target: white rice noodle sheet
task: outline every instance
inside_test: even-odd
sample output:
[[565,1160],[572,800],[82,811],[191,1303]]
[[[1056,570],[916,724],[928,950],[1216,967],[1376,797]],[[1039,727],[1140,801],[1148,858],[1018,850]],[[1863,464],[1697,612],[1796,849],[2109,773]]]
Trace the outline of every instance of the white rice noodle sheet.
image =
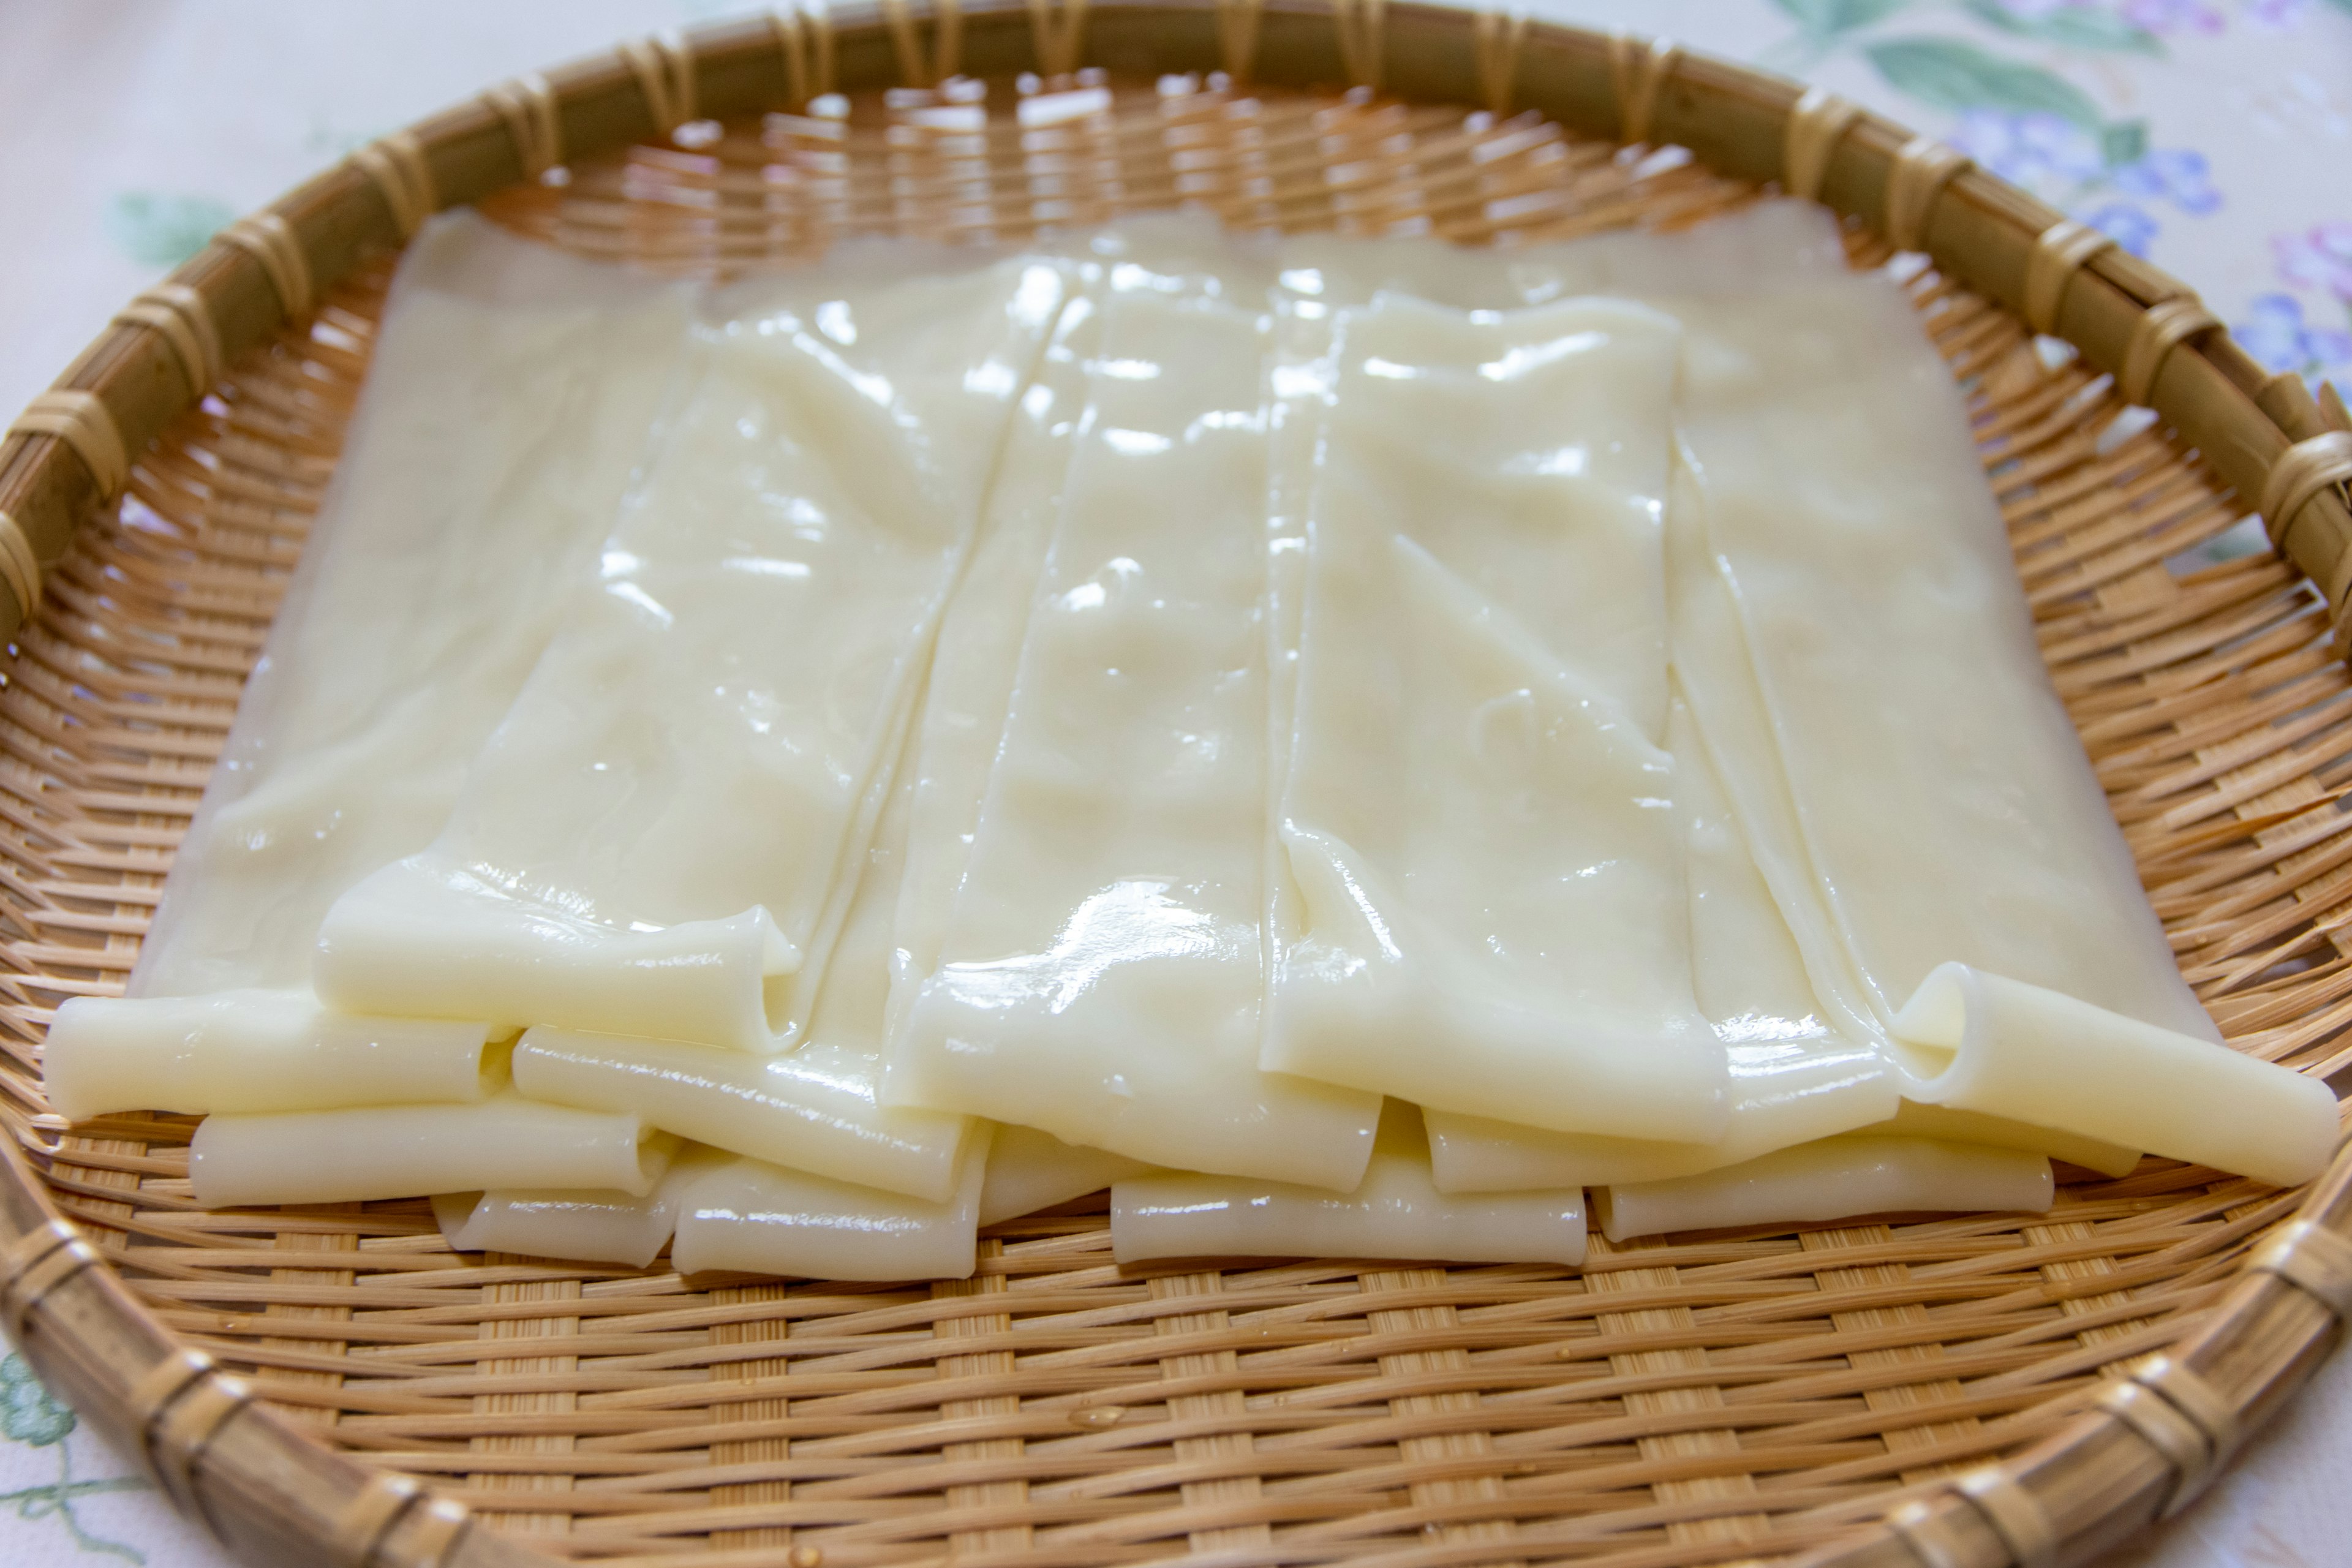
[[645,1195],[594,1189],[542,1191],[511,1190],[435,1195],[432,1207],[445,1240],[457,1252],[487,1252],[647,1268],[670,1239],[685,1189],[730,1157],[719,1152],[690,1146],[680,1150],[656,1184]]
[[672,1247],[672,1265],[682,1276],[719,1271],[858,1281],[970,1278],[976,1266],[977,1217],[988,1156],[989,1130],[983,1126],[966,1142],[954,1191],[946,1202],[930,1203],[812,1175],[752,1160],[736,1160],[709,1173],[686,1190]]
[[984,1226],[1050,1208],[1110,1186],[1113,1183],[1151,1169],[1139,1162],[1105,1151],[1071,1145],[1036,1129],[1002,1124],[994,1129],[979,1209],[979,1224]]
[[191,1144],[190,1174],[197,1201],[205,1207],[372,1201],[424,1194],[509,1188],[607,1189],[642,1196],[658,1181],[678,1142],[629,1113],[599,1113],[541,1103],[507,1092],[472,1103],[390,1106],[265,1114],[215,1114],[200,1122]]
[[1674,765],[1639,715],[1653,703],[1663,724],[1664,614],[1660,524],[1675,330],[1655,313],[1605,300],[1474,316],[1390,299],[1340,320],[1337,400],[1328,410],[1311,510],[1291,753],[1279,810],[1280,858],[1297,899],[1298,931],[1276,962],[1262,1061],[1268,1068],[1409,1099],[1429,1108],[1567,1131],[1705,1142],[1722,1135],[1729,1102],[1727,1059],[1694,1000]]
[[1838,219],[1827,209],[1811,202],[1772,199],[1671,234],[1622,231],[1521,247],[1468,247],[1435,238],[1387,237],[1370,239],[1324,233],[1287,237],[1279,247],[1279,287],[1285,293],[1328,311],[1365,304],[1382,292],[1402,294],[1461,310],[1493,310],[1604,293],[1643,300],[1656,296],[1767,289],[1790,280],[1843,273],[1847,268]]
[[1391,1258],[1467,1263],[1581,1264],[1587,1247],[1584,1195],[1581,1188],[1462,1196],[1444,1195],[1434,1186],[1419,1119],[1411,1106],[1391,1101],[1382,1119],[1377,1146],[1361,1183],[1349,1194],[1289,1184],[1171,1172],[1132,1176],[1113,1185],[1111,1226],[1115,1258],[1121,1263],[1189,1257],[1324,1257]]
[[[2288,1184],[2317,1174],[2335,1137],[2333,1097],[2284,1068],[2232,1055],[2181,977],[2113,816],[2040,658],[2000,518],[1983,482],[1961,397],[1897,288],[1881,275],[1849,275],[1781,289],[1765,311],[1746,295],[1678,303],[1689,334],[1678,420],[1703,499],[1706,552],[1730,598],[1817,895],[1874,1016],[1894,1037],[1907,1098],[2032,1123]],[[1749,778],[1764,759],[1726,756],[1726,774]],[[1718,754],[1708,706],[1694,705]]]
[[1785,1226],[1819,1223],[1868,1214],[1922,1212],[2047,1212],[2053,1200],[2053,1181],[2047,1159],[2027,1152],[1913,1138],[1852,1134],[1779,1151],[1741,1164],[1670,1180],[1610,1186],[1596,1202],[1605,1236],[1613,1242],[1653,1235],[1762,1225]]
[[854,254],[727,302],[732,313],[698,330],[701,373],[604,549],[601,579],[577,598],[509,716],[472,766],[449,824],[429,848],[374,873],[329,912],[315,968],[320,992],[336,1005],[677,1039],[765,1054],[800,1044],[906,729],[941,606],[960,574],[1013,409],[1066,296],[1064,268],[1028,258],[938,276],[871,279]]
[[135,1109],[192,1113],[287,1111],[354,1106],[480,1100],[503,1079],[503,1052],[490,1050],[490,1031],[481,1024],[340,1015],[325,1011],[306,991],[236,990],[204,995],[69,999],[58,1009],[42,1050],[44,1088],[51,1108],[72,1121]]
[[527,1033],[514,1052],[516,1082],[522,1092],[550,1101],[602,1110],[635,1110],[657,1127],[720,1149],[816,1175],[936,1202],[951,1196],[972,1119],[938,1111],[882,1106],[878,1097],[892,931],[916,779],[903,752],[891,795],[867,852],[851,865],[857,889],[822,985],[803,1046],[770,1058],[694,1044],[538,1028]]
[[1709,1144],[1655,1142],[1591,1134],[1547,1133],[1478,1119],[1426,1111],[1436,1181],[1448,1194],[1656,1181],[1741,1163],[1770,1151],[1874,1125],[1897,1113],[1896,1079],[1872,1041],[1847,1037],[1823,1021],[1788,931],[1756,868],[1685,703],[1676,695],[1666,726],[1684,828],[1693,963],[1697,1000],[1728,1058],[1733,1101],[1725,1135]]
[[[321,1021],[310,992],[312,946],[330,904],[371,870],[426,846],[446,818],[467,764],[506,712],[583,582],[672,388],[687,344],[690,293],[510,237],[469,212],[438,216],[419,234],[397,271],[341,461],[130,977],[127,997],[74,1001],[51,1035],[51,1090],[68,1115],[136,1108],[276,1110],[337,1102],[316,1090],[346,1070],[352,1103],[466,1097],[458,1029],[376,1020]],[[189,1047],[174,1068],[146,1074],[163,1041],[176,1034]],[[398,1039],[417,1047],[414,1064],[352,1047]],[[199,1015],[155,999],[206,996]]]
[[689,292],[510,237],[469,211],[436,217],[413,242],[397,270],[341,461],[196,815],[180,846],[128,990],[135,997],[309,990],[313,942],[331,903],[372,870],[427,846],[447,818],[467,764],[505,715],[581,586],[593,581],[598,549],[671,397],[688,340]]
[[1091,275],[1063,312],[1013,418],[972,560],[943,615],[908,763],[913,779],[902,868],[891,916],[887,1031],[897,1035],[922,984],[936,968],[953,902],[964,878],[988,781],[1002,740],[1032,605],[1060,512],[1073,449],[1086,403],[1086,366],[1099,342],[1104,289],[1100,277]]
[[1196,293],[1137,290],[1111,295],[1061,519],[1028,630],[1009,716],[940,956],[891,1048],[884,1100],[984,1115],[1147,1162],[1352,1189],[1370,1152],[1379,1099],[1258,1069],[1263,969],[1260,934],[1265,694],[1262,595],[1265,454],[1257,319]]

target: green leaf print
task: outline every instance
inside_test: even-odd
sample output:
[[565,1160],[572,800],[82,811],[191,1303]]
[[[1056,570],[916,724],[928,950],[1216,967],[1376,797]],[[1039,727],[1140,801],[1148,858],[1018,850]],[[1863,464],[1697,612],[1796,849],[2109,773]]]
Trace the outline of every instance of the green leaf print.
[[2104,129],[2101,138],[2102,157],[2108,169],[2119,168],[2136,163],[2145,155],[2147,148],[2147,128],[2146,121],[2135,121],[2112,122]]
[[2085,5],[2069,4],[2035,14],[2020,14],[2000,0],[1962,0],[1966,9],[1982,22],[2002,31],[2033,38],[2063,47],[2094,52],[2127,52],[2161,57],[2167,52],[2160,39],[2119,14]]
[[10,1439],[37,1447],[61,1442],[74,1428],[77,1418],[71,1409],[55,1399],[37,1379],[20,1355],[11,1352],[0,1361],[0,1428]]
[[2102,115],[2088,95],[2054,73],[2032,65],[2004,59],[1969,44],[1950,38],[1895,38],[1865,47],[1864,53],[1891,86],[1930,105],[1957,112],[1978,108],[2054,113],[2094,132],[2102,129]]
[[147,266],[166,268],[177,266],[199,251],[216,231],[236,216],[230,205],[215,198],[145,191],[118,193],[107,214],[107,228],[116,247],[132,260]]
[[1909,0],[1776,0],[1776,4],[1808,33],[1817,37],[1825,37],[1867,26],[1902,9]]
[[71,1452],[65,1440],[78,1425],[73,1412],[47,1391],[20,1355],[12,1352],[0,1359],[0,1430],[8,1439],[35,1447],[55,1447],[59,1466],[58,1479],[0,1494],[0,1506],[12,1506],[18,1519],[28,1521],[55,1517],[64,1524],[78,1551],[114,1556],[134,1565],[145,1563],[144,1555],[131,1546],[94,1536],[82,1525],[73,1508],[77,1499],[97,1494],[144,1489],[148,1483],[134,1476],[80,1481],[73,1478]]

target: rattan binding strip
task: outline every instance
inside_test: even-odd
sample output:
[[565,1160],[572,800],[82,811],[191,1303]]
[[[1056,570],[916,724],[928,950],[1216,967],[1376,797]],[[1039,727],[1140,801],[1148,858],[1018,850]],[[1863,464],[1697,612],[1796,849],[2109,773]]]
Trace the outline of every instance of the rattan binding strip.
[[24,529],[10,513],[0,510],[0,583],[5,583],[26,620],[42,601],[43,575],[38,559]]
[[2130,404],[2147,406],[2165,361],[2176,347],[2196,335],[2219,328],[2221,322],[2192,296],[2182,296],[2160,301],[2148,307],[2140,318],[2126,346],[2125,359],[2117,377],[2117,388]]
[[368,1568],[383,1541],[404,1513],[424,1495],[423,1488],[413,1479],[393,1472],[376,1473],[342,1510],[325,1546],[329,1568]]
[[1063,77],[1075,73],[1082,58],[1088,0],[1026,0],[1034,44],[1041,72],[1047,77]]
[[1482,100],[1488,111],[1499,118],[1509,116],[1515,104],[1521,47],[1528,23],[1527,12],[1515,7],[1507,12],[1482,10],[1477,13],[1475,32],[1475,55]]
[[637,81],[657,137],[667,137],[680,126],[697,118],[696,68],[691,49],[679,35],[666,32],[650,37],[629,40],[619,46],[619,52]]
[[223,353],[218,331],[202,295],[184,283],[165,282],[144,290],[113,317],[117,323],[145,327],[157,332],[169,344],[189,384],[192,397],[200,398],[215,384],[223,370]]
[[1942,1527],[1933,1510],[1927,1503],[1915,1500],[1895,1510],[1885,1521],[1892,1533],[1907,1548],[1911,1557],[1923,1568],[1969,1568],[1942,1538]]
[[299,320],[310,315],[315,302],[315,289],[308,256],[292,227],[281,215],[268,211],[239,219],[221,230],[217,238],[253,258],[263,268],[288,320]]
[[1261,28],[1263,0],[1213,0],[1220,63],[1232,81],[1245,84],[1253,75]]
[[933,88],[957,75],[961,65],[962,20],[960,0],[936,0],[931,49],[925,51],[910,0],[881,0],[881,7],[902,81],[908,87]]
[[784,106],[793,109],[804,108],[812,100],[832,91],[833,67],[833,36],[829,16],[822,0],[811,0],[805,13],[798,6],[779,6],[765,14],[781,52],[787,86]]
[[1621,32],[1611,38],[1610,58],[1612,86],[1618,109],[1619,140],[1632,146],[1650,143],[1657,97],[1681,54],[1680,46],[1664,37],[1641,39]]
[[2158,1512],[2168,1518],[2200,1495],[2214,1472],[2216,1454],[2205,1433],[2168,1401],[2137,1382],[2126,1381],[2107,1385],[2095,1403],[2098,1408],[2122,1423],[2153,1447],[2175,1473],[2175,1479]]
[[1791,110],[1784,134],[1781,185],[1787,194],[1806,200],[1817,199],[1836,144],[1862,112],[1860,105],[1817,87],[1809,88]]
[[2054,334],[2066,290],[2077,272],[2094,257],[2116,245],[2115,238],[2099,230],[2073,220],[2061,220],[2040,233],[2029,253],[2023,294],[2023,313],[2029,324],[2039,333]]
[[2273,1274],[2315,1299],[2338,1319],[2352,1319],[2352,1243],[2309,1220],[2296,1220],[2264,1243],[2251,1258],[2248,1268]]
[[2170,1356],[2158,1355],[2133,1366],[2127,1374],[2133,1382],[2164,1398],[2202,1434],[2217,1463],[2237,1449],[2242,1435],[2237,1418],[2229,1400],[2206,1379],[2184,1363]]
[[2000,1467],[1985,1467],[1961,1477],[1957,1490],[1980,1513],[2007,1547],[2020,1568],[2057,1568],[2059,1537],[2047,1511],[2031,1492]]
[[68,1220],[55,1217],[19,1238],[0,1259],[7,1276],[4,1292],[0,1292],[0,1321],[5,1322],[8,1341],[22,1346],[30,1317],[52,1290],[69,1278],[101,1261],[100,1256]]
[[544,76],[533,71],[487,89],[480,100],[505,123],[526,179],[536,180],[564,162],[561,112],[553,91]]
[[1331,0],[1333,21],[1346,78],[1356,86],[1375,90],[1381,85],[1386,60],[1384,0]]
[[401,131],[354,150],[351,156],[351,163],[369,177],[383,196],[403,239],[411,238],[438,206],[433,174],[422,146],[413,132]]
[[2294,444],[2273,462],[2258,507],[2273,546],[2284,549],[2296,515],[2329,487],[2352,482],[2352,433],[2333,429]]
[[1972,165],[1972,161],[1938,139],[1922,136],[1908,141],[1897,154],[1889,174],[1885,199],[1886,237],[1898,251],[1919,251],[1925,247],[1927,228],[1938,198],[1951,181]]
[[153,1409],[141,1428],[143,1455],[160,1489],[182,1511],[202,1521],[217,1538],[222,1533],[194,1478],[205,1455],[227,1423],[250,1405],[253,1395],[249,1384],[206,1365],[201,1373],[178,1384],[177,1391]]
[[10,434],[48,436],[63,441],[81,458],[103,496],[110,499],[120,494],[130,477],[131,458],[120,429],[103,401],[93,393],[78,389],[56,388],[38,395],[13,424]]

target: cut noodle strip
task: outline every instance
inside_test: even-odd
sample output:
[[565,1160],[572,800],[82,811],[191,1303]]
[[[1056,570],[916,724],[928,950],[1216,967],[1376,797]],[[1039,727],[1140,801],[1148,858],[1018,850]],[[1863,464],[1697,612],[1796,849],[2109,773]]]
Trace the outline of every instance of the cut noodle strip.
[[207,1207],[369,1201],[456,1191],[585,1188],[646,1194],[667,1168],[677,1140],[645,1126],[635,1115],[596,1113],[535,1102],[509,1092],[472,1104],[394,1106],[255,1115],[214,1115],[201,1122],[192,1142],[189,1172],[198,1203]]
[[716,1270],[846,1280],[881,1280],[970,1278],[976,1265],[977,1214],[991,1139],[984,1127],[967,1142],[955,1192],[946,1203],[927,1203],[747,1160],[737,1160],[707,1174],[685,1193],[672,1247],[673,1267],[688,1276]]
[[978,1223],[983,1226],[1061,1205],[1150,1169],[1139,1162],[1104,1151],[1071,1145],[1036,1129],[1000,1125],[994,1131],[978,1213]]
[[437,1194],[432,1201],[436,1222],[452,1249],[614,1264],[642,1269],[649,1266],[670,1238],[685,1190],[729,1156],[712,1151],[689,1147],[679,1152],[651,1192],[642,1196],[600,1190],[545,1191],[503,1190],[476,1194]]
[[193,997],[72,998],[60,1006],[47,1034],[42,1059],[44,1086],[51,1108],[71,1120],[141,1109],[188,1113],[291,1111],[341,1107],[478,1100],[494,1090],[504,1074],[500,1053],[486,1053],[489,1031],[477,1024],[347,1016],[326,1012],[306,993],[245,990]]
[[1575,1266],[1582,1261],[1587,1242],[1582,1189],[1456,1197],[1440,1194],[1432,1181],[1427,1152],[1413,1108],[1391,1100],[1381,1121],[1379,1146],[1359,1187],[1346,1194],[1295,1185],[1171,1172],[1129,1177],[1112,1186],[1113,1253],[1121,1263],[1181,1257],[1351,1257],[1428,1259],[1470,1263],[1530,1262]]
[[1850,1135],[1780,1151],[1738,1165],[1677,1179],[1609,1187],[1598,1204],[1605,1235],[1612,1241],[1661,1234],[1750,1226],[1818,1223],[1865,1214],[1929,1211],[2045,1212],[2054,1198],[2049,1162],[2034,1153],[1919,1139]]

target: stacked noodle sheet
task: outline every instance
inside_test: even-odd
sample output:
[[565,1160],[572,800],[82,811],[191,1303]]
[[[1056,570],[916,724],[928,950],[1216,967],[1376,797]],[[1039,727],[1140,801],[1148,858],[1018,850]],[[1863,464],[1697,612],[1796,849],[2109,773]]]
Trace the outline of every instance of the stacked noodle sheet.
[[452,1246],[631,1265],[876,1279],[970,1274],[977,1228],[1110,1187],[1116,1256],[1346,1254],[1577,1264],[1591,1205],[1612,1237],[1903,1209],[2046,1209],[2054,1158],[2118,1174],[2147,1152],[2287,1184],[2321,1169],[2336,1124],[2326,1088],[2227,1049],[2179,976],[2037,651],[1956,390],[1887,279],[1851,273],[1824,216],[1770,204],[1691,232],[1485,255],[1413,240],[1242,242],[1185,220],[1139,221],[1023,257],[871,247],[758,284],[702,290],[623,276],[447,216],[403,263],[337,481],[174,869],[127,997],[69,1002],[48,1038],[48,1090],[68,1117],[147,1107],[200,1113],[191,1174],[205,1205],[433,1197]]

